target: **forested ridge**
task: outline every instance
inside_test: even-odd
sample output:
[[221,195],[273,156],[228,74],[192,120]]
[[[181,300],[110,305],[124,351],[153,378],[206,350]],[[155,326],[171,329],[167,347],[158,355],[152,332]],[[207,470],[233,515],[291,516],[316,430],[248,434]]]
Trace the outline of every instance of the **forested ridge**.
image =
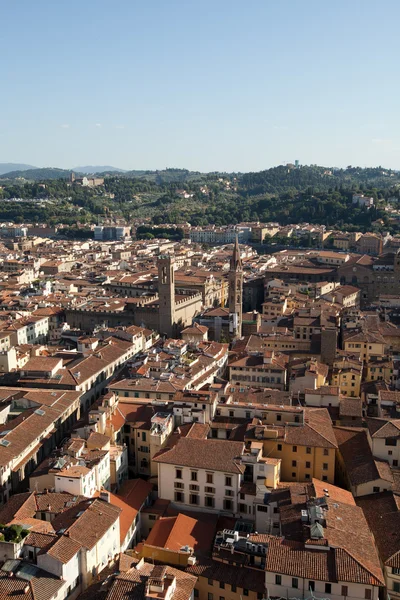
[[[93,223],[104,217],[122,217],[126,219],[150,219],[153,224],[189,222],[193,225],[223,225],[245,221],[275,221],[281,224],[304,222],[325,224],[330,227],[366,230],[379,227],[395,230],[397,225],[387,208],[397,209],[400,195],[400,173],[382,167],[368,168],[348,167],[344,169],[333,169],[317,166],[305,166],[298,168],[282,165],[265,171],[250,173],[212,173],[204,174],[183,169],[167,169],[163,171],[132,171],[105,176],[104,185],[93,188],[68,183],[69,172],[64,171],[64,176],[59,179],[61,170],[47,169],[43,179],[24,179],[18,171],[18,177],[4,176],[0,179],[0,219],[17,222],[32,221],[55,223]],[[352,206],[352,196],[356,192],[375,197],[375,208],[368,210]]]

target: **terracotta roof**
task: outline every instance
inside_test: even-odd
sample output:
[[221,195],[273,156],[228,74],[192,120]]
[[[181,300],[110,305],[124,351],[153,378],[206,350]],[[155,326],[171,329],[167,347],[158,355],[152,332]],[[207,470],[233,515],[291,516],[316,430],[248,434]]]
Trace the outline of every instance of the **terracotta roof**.
[[196,321],[193,325],[188,327],[183,330],[182,330],[181,334],[203,334],[207,333],[208,329],[206,326],[199,325]]
[[156,462],[167,464],[175,464],[179,466],[186,466],[196,468],[201,468],[238,474],[245,471],[240,459],[245,445],[241,442],[234,442],[221,440],[199,439],[195,439],[186,437],[179,439],[175,446],[171,449],[162,450],[152,459]]
[[59,538],[47,549],[42,551],[55,559],[65,564],[67,563],[78,553],[82,546],[82,544],[74,540],[66,535],[64,535]]
[[316,389],[308,388],[304,389],[304,393],[308,395],[339,395],[340,390],[339,386],[333,386],[325,385],[327,386],[322,386]]
[[202,515],[197,518],[180,513],[178,516],[161,518],[156,521],[146,540],[145,545],[169,549],[173,551],[179,551],[184,546],[188,546],[194,549],[194,553],[211,551],[215,535],[215,530],[217,522],[217,515]]
[[196,583],[196,577],[192,576],[186,572],[170,567],[145,563],[120,574],[116,577],[107,596],[107,600],[123,600],[129,598],[129,600],[143,600],[146,596],[146,584],[152,580],[156,581],[165,580],[166,583],[175,579],[176,583],[175,589],[172,595],[170,596],[171,600],[189,600],[192,596],[194,587]]
[[390,420],[369,418],[367,420],[367,425],[370,432],[372,438],[377,439],[381,439],[396,438],[400,437],[400,419],[396,419]]
[[218,582],[222,582],[230,586],[235,585],[239,594],[245,589],[264,594],[265,592],[265,572],[262,570],[243,568],[236,568],[238,567],[219,561],[205,558],[201,558],[197,560],[195,565],[186,568],[186,572],[195,576],[213,580]]
[[92,549],[98,541],[118,519],[121,509],[106,502],[97,499],[95,500],[88,500],[58,515],[53,522],[54,529],[57,531],[65,528],[67,532],[72,539],[81,544],[84,548]]
[[345,396],[341,396],[339,404],[339,412],[340,416],[353,417],[362,417],[362,402],[361,398],[351,397]]
[[195,422],[195,423],[191,424],[191,426],[188,432],[186,437],[194,439],[206,439],[210,429],[210,424],[206,423],[203,423],[205,424]]
[[54,541],[58,539],[55,534],[39,532],[30,532],[28,536],[24,540],[24,545],[28,545],[37,548],[45,550],[51,546]]
[[21,519],[34,517],[37,509],[36,506],[35,497],[34,493],[27,492],[20,494],[16,494],[10,497],[8,501],[0,510],[0,523],[7,524],[15,518],[19,518]]
[[140,509],[151,492],[153,488],[153,484],[141,479],[136,479],[134,480],[128,480],[124,481],[118,493],[119,494],[110,494],[110,503],[121,509],[120,516],[120,539],[122,545],[130,528],[133,524]]
[[369,526],[375,538],[380,556],[386,566],[400,568],[400,496],[389,491],[364,496],[356,499],[357,504],[363,510]]
[[229,368],[245,367],[243,368],[261,367],[266,370],[271,368],[285,371],[289,359],[287,355],[279,354],[275,354],[270,363],[264,363],[263,356],[253,356],[253,355],[242,357],[229,363]]
[[137,565],[140,561],[139,559],[128,555],[124,553],[120,553],[118,567],[119,565],[119,571],[121,572],[125,572],[132,568],[133,566]]
[[[32,600],[47,600],[57,595],[64,582],[59,578],[39,568],[36,575],[28,581],[14,576],[10,578],[6,573],[0,570],[0,596],[2,600]],[[29,591],[25,592],[26,588]]]
[[286,426],[285,431],[285,442],[289,444],[304,446],[312,446],[330,448],[338,448],[329,413],[326,408],[304,408],[305,414],[305,422],[303,426],[297,427]]
[[106,445],[110,443],[110,438],[106,435],[96,432],[92,431],[87,440],[87,444],[93,447],[95,447],[99,449],[103,449]]
[[[385,480],[389,474],[382,464],[383,461],[378,461],[374,459],[367,437],[367,433],[364,429],[356,428],[334,427],[334,431],[337,441],[339,451],[344,461],[347,474],[351,485],[356,486],[377,480],[384,476]],[[390,480],[393,481],[392,475]]]
[[378,563],[375,567],[373,573],[345,550],[341,548],[332,548],[324,551],[305,548],[303,543],[276,538],[270,540],[266,560],[266,570],[272,572],[310,580],[353,582],[367,585],[384,586],[383,576]]
[[[309,579],[319,579],[322,575],[321,568],[325,569],[324,573],[327,581],[352,581],[365,582],[365,576],[381,580],[382,573],[371,533],[362,511],[357,507],[350,492],[314,479],[312,484],[291,484],[287,490],[274,491],[274,501],[278,502],[283,537],[293,544],[292,550],[297,553],[292,557],[286,548],[287,560],[293,558],[293,568],[308,570]],[[323,536],[320,540],[310,539],[310,522],[304,522],[302,518],[303,510],[311,511],[315,504],[321,507],[323,518],[321,525]],[[326,548],[323,553],[326,557],[322,563],[308,552],[316,552],[308,547],[323,544]],[[286,574],[286,565],[275,565],[278,571]],[[303,566],[296,561],[304,562]],[[347,573],[343,571],[346,566]],[[340,550],[342,554],[336,554]]]

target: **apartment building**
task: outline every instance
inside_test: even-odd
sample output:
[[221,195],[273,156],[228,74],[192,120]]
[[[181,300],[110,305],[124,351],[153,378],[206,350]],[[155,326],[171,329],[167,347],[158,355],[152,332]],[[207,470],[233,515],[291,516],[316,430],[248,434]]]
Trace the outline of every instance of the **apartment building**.
[[118,338],[111,337],[105,342],[97,346],[94,352],[88,355],[73,353],[69,354],[65,352],[49,357],[34,357],[21,369],[19,383],[23,387],[36,387],[56,389],[73,390],[80,392],[81,407],[86,411],[89,407],[104,391],[110,381],[136,353],[136,345]]
[[361,385],[363,369],[363,362],[360,354],[357,354],[353,357],[344,355],[337,355],[333,363],[331,375],[331,385],[339,387],[340,393],[345,396],[359,397],[361,392]]
[[0,596],[5,600],[11,600],[14,598],[34,598],[35,596],[45,598],[50,596],[56,600],[62,600],[67,597],[73,599],[75,596],[70,595],[75,591],[80,592],[68,584],[68,579],[65,580],[26,561],[18,559],[4,561],[0,569]]
[[393,467],[399,467],[400,463],[400,419],[368,418],[367,420],[367,426],[371,442],[370,441],[373,456],[386,462]]
[[293,396],[304,394],[306,389],[318,389],[326,384],[329,370],[329,366],[312,358],[307,360],[300,359],[294,360],[290,365],[289,389]]
[[400,542],[400,514],[398,496],[390,491],[386,491],[356,499],[356,503],[363,511],[371,531],[373,534],[383,568],[387,593],[388,597],[398,600],[400,597],[400,568],[399,564]]
[[282,390],[286,389],[288,356],[271,350],[265,350],[262,354],[245,356],[229,363],[229,375],[231,383],[237,383],[254,387],[268,387]]
[[180,513],[176,516],[161,516],[155,522],[140,551],[140,556],[149,559],[183,568],[195,564],[200,556],[207,554],[211,551],[218,522],[218,514],[196,512],[191,514]]
[[238,500],[242,476],[245,469],[241,461],[244,446],[243,442],[237,442],[181,437],[172,448],[165,448],[153,459],[158,465],[158,476],[159,496],[169,500],[177,506],[186,507],[196,510],[220,511],[226,514],[236,514],[238,510]]
[[2,328],[2,332],[10,335],[10,341],[12,346],[16,346],[24,344],[40,344],[47,341],[49,333],[49,317],[47,316],[31,315],[30,317],[26,317],[9,322],[6,322]]
[[270,298],[266,299],[262,305],[262,311],[263,319],[269,321],[277,321],[282,318],[285,314],[288,308],[288,302],[286,296],[282,295],[283,296],[277,296]]
[[75,392],[42,390],[19,390],[15,388],[9,388],[12,394],[10,413],[16,412],[18,416],[1,425],[0,448],[0,504],[7,502],[11,494],[18,492],[22,486],[27,487],[27,479],[36,467],[55,447],[62,439],[66,432],[79,418],[80,412],[79,394]]
[[344,332],[343,339],[343,349],[351,354],[360,356],[361,359],[368,362],[377,358],[381,358],[385,357],[386,349],[386,342],[382,335],[377,332],[367,331],[353,331],[349,330]]
[[[393,489],[395,485],[393,474],[390,467],[389,462],[375,457],[372,451],[369,431],[363,428],[341,426],[339,427],[334,427],[334,431],[338,447],[336,461],[336,481],[343,487],[350,490],[355,498]],[[387,450],[385,455],[388,456]]]
[[378,235],[371,233],[365,233],[357,240],[356,245],[357,251],[362,254],[375,255],[380,255],[383,251],[383,239]]
[[281,459],[281,480],[291,482],[311,481],[314,477],[333,484],[335,476],[335,457],[337,444],[329,414],[326,408],[304,408],[304,421],[299,423],[287,423],[283,425],[257,425],[247,431],[245,439],[262,442],[263,448],[263,455],[272,458]]
[[278,505],[281,536],[277,537],[269,536],[265,560],[265,570],[267,595],[273,597],[300,597],[319,596],[337,600],[365,598],[371,600],[377,600],[381,593],[385,583],[373,537],[369,529],[362,510],[356,506],[352,495],[332,486],[325,488],[321,485],[314,497],[315,486],[310,490],[297,489],[286,504],[282,500]]
[[[94,581],[97,576],[120,551],[120,524],[119,520],[121,509],[101,499],[96,499],[84,502],[59,514],[52,523],[54,530],[60,532],[79,545],[82,556],[78,573],[82,581],[82,589],[84,589]],[[41,559],[46,565],[49,561],[46,557],[48,553]]]
[[114,506],[121,509],[120,518],[120,549],[122,553],[129,548],[135,547],[142,537],[142,512],[151,502],[151,495],[153,488],[152,484],[142,479],[133,479],[124,481],[117,494],[113,494],[108,492],[102,492],[101,497]]
[[158,410],[154,405],[133,404],[120,401],[115,412],[111,417],[105,431],[110,431],[110,435],[114,435],[115,440],[124,444],[128,448],[129,466],[132,473],[142,476],[157,477],[158,468],[154,461],[154,457],[166,443],[174,428],[174,420],[172,412],[163,406]]
[[[0,510],[2,522],[7,525],[15,523],[25,526],[29,525],[29,533],[20,544],[13,544],[9,546],[10,558],[14,559],[10,566],[16,578],[25,579],[25,583],[31,579],[19,575],[15,559],[30,560],[30,576],[37,568],[55,577],[63,586],[63,594],[60,599],[68,598],[74,600],[91,583],[96,580],[100,572],[115,560],[120,550],[120,508],[109,503],[108,496],[89,500],[80,496],[73,496],[69,494],[45,493],[39,495],[29,492],[14,496],[13,501]],[[49,590],[43,597],[49,598]],[[0,576],[0,592],[2,584]]]
[[142,560],[138,562],[130,561],[134,565],[118,574],[112,582],[105,600],[112,600],[116,598],[130,597],[135,598],[151,598],[156,597],[165,600],[192,600],[194,597],[194,589],[196,581],[196,577],[185,572],[170,566],[160,565],[155,565]]
[[366,372],[365,381],[385,381],[390,385],[394,387],[396,384],[398,373],[398,371],[392,359],[380,359],[376,360],[370,361],[366,364]]

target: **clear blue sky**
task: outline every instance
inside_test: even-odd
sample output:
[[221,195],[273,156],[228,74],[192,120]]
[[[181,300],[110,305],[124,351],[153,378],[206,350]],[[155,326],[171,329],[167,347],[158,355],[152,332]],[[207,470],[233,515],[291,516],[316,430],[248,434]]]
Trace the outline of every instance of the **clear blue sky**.
[[1,7],[0,62],[0,162],[24,162],[39,166],[113,165],[128,169],[179,167],[205,171],[216,170],[239,171],[258,170],[298,158],[302,164],[316,163],[326,165],[380,165],[400,169],[400,121],[399,34],[400,2],[396,0],[301,0],[5,0]]

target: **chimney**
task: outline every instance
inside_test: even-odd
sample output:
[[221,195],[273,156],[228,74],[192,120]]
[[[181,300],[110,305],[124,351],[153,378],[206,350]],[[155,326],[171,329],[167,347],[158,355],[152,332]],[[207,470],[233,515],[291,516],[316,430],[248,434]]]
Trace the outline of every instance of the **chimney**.
[[110,492],[106,490],[101,490],[100,493],[100,499],[108,503],[110,503]]

